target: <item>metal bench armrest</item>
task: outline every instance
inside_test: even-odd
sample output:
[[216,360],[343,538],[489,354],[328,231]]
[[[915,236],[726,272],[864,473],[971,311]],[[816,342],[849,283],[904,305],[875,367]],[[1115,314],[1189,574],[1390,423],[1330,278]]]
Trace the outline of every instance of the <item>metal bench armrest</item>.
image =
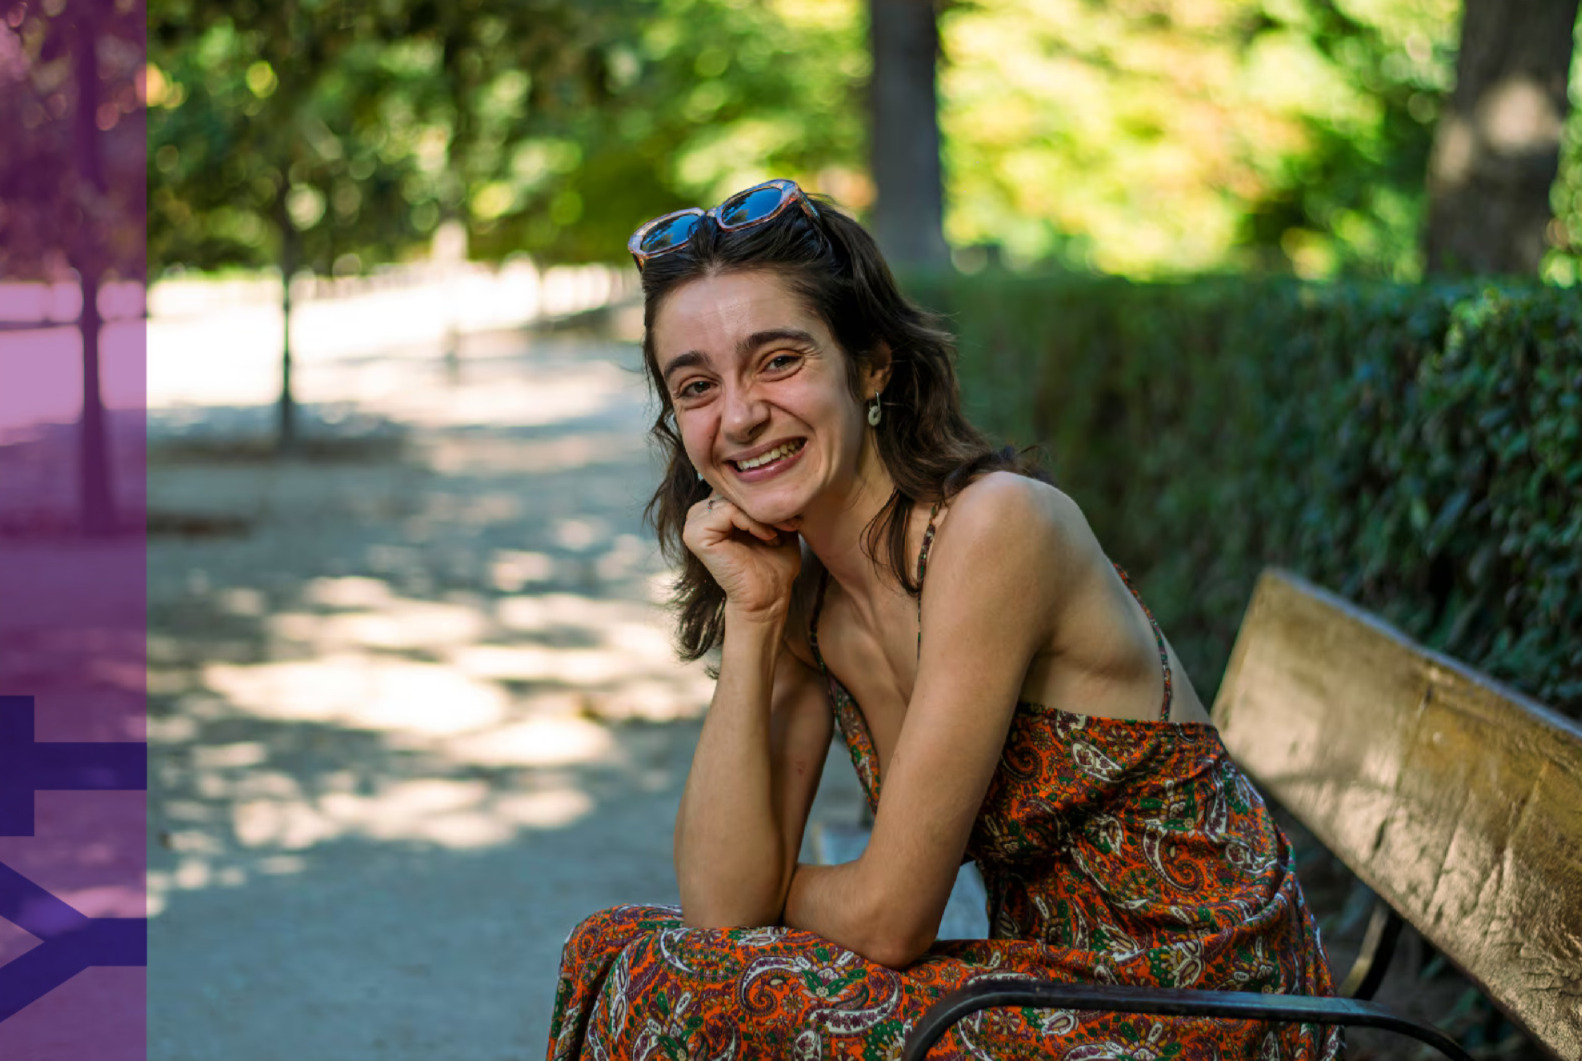
[[938,1000],[909,1034],[901,1061],[923,1061],[929,1049],[959,1020],[982,1009],[1005,1006],[1207,1017],[1374,1027],[1408,1036],[1430,1045],[1454,1061],[1472,1061],[1470,1054],[1437,1029],[1372,1002],[1345,998],[1180,989],[1163,989],[1041,981],[990,980],[968,985]]

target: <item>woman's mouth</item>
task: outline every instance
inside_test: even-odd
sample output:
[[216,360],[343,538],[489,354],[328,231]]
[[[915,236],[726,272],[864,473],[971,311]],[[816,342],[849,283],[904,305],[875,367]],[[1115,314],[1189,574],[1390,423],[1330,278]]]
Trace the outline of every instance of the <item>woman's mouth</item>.
[[794,464],[805,446],[805,439],[793,439],[746,461],[728,461],[739,478],[749,481],[757,481],[777,474]]

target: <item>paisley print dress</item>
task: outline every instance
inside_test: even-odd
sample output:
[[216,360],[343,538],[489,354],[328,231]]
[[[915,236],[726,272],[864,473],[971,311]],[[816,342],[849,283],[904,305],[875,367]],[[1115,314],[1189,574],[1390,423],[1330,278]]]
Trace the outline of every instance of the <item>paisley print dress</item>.
[[[1086,716],[1030,702],[1018,703],[1003,753],[966,848],[986,883],[991,939],[941,941],[903,972],[887,969],[812,933],[780,926],[733,930],[688,928],[676,907],[631,905],[600,911],[576,926],[565,944],[551,1027],[548,1061],[898,1059],[906,1035],[931,1003],[962,985],[984,979],[1058,979],[1096,983],[1331,995],[1330,971],[1294,871],[1293,855],[1258,793],[1230,760],[1212,725],[1171,721],[1170,659],[1157,625],[1143,605],[1159,646],[1166,687],[1159,721],[1132,721]],[[1317,1061],[1341,1056],[1339,1029],[1215,1019],[1006,1008],[983,1011],[958,1023],[930,1052],[930,1059],[1063,1059],[1067,1061]],[[878,762],[860,707],[825,667],[834,715],[871,808],[882,796]],[[817,623],[826,585],[820,583],[809,640],[818,662]],[[932,518],[918,563],[921,582],[933,529]]]

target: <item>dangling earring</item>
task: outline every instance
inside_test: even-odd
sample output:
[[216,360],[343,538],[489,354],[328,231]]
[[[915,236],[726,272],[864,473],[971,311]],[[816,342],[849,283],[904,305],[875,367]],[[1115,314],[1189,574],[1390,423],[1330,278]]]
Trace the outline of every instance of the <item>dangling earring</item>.
[[877,392],[873,397],[867,411],[867,418],[868,424],[872,427],[877,427],[881,419],[881,406],[880,397]]
[[704,476],[702,472],[698,470],[697,475],[697,481],[704,481]]

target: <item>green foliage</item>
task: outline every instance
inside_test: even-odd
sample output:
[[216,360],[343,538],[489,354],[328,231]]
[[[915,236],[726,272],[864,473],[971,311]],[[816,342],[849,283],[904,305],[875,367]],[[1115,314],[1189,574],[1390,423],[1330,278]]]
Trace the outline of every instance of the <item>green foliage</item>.
[[835,180],[860,170],[863,145],[861,83],[866,70],[860,29],[839,10],[833,19],[806,4],[746,3],[735,0],[645,0],[634,17],[611,27],[597,54],[603,93],[598,105],[527,117],[510,143],[515,164],[499,186],[504,210],[492,221],[474,226],[480,243],[491,254],[518,247],[550,259],[624,259],[626,239],[642,220],[680,207],[711,203],[739,188],[773,176],[794,175],[819,188],[821,170]]
[[1420,271],[1419,233],[1425,209],[1424,177],[1434,121],[1453,80],[1460,5],[1453,0],[1222,0],[1160,4],[1152,0],[1008,0],[956,3],[941,24],[946,49],[942,109],[952,202],[946,225],[953,244],[1001,243],[1012,261],[1046,260],[1137,276],[1176,275],[1220,267],[1270,267],[1310,277],[1349,273],[1410,279]]
[[496,258],[525,250],[547,260],[620,259],[632,228],[648,217],[775,174],[857,171],[862,141],[858,90],[865,69],[858,26],[812,6],[708,0],[532,0],[503,4],[406,0],[378,5],[321,5],[309,0],[224,5],[192,0],[153,0],[150,27],[150,249],[156,265],[261,265],[277,260],[282,226],[289,223],[300,263],[321,271],[420,254],[441,221],[465,225],[473,258]]
[[406,104],[404,71],[387,66],[368,26],[324,24],[293,4],[243,6],[223,11],[157,0],[151,12],[149,146],[149,256],[154,271],[176,264],[209,270],[234,265],[257,267],[280,260],[282,234],[288,225],[297,244],[294,263],[328,273],[339,254],[391,259],[418,234],[403,186],[416,175],[422,155],[397,139],[404,130],[388,116]]
[[1056,481],[1079,502],[1111,556],[1134,573],[1205,697],[1212,696],[1257,573],[1268,563],[1290,568],[1393,622],[1415,638],[1582,718],[1582,304],[1573,291],[1537,286],[1336,284],[1208,278],[1174,284],[1140,284],[1116,279],[1011,277],[988,273],[913,287],[925,302],[949,309],[961,338],[963,387],[976,421],[1016,443],[1044,442]]
[[[0,145],[0,272],[2,276],[61,279],[71,267],[88,274],[138,278],[143,275],[142,186],[143,131],[135,82],[141,66],[142,9],[136,2],[105,3],[91,13],[61,4],[28,4],[18,0],[0,0]],[[88,71],[80,67],[87,48],[93,49],[97,101],[86,128],[79,124],[78,101]]]
[[[792,176],[862,212],[874,196],[866,174],[865,87],[869,66],[862,0],[393,0],[367,5],[308,0],[150,0],[150,247],[156,264],[257,265],[276,259],[277,197],[284,188],[305,261],[322,270],[354,253],[362,265],[420,253],[442,220],[465,225],[474,258],[524,251],[546,260],[622,260],[625,238],[640,221],[671,208],[715,202],[727,192],[772,175]],[[1003,251],[1006,260],[1156,277],[1227,268],[1410,279],[1420,274],[1425,169],[1435,121],[1453,81],[1460,4],[1453,0],[954,0],[941,6],[940,115],[947,180],[946,229],[964,267]],[[1555,202],[1555,249],[1544,275],[1560,284],[1582,279],[1582,117],[1573,116]],[[1582,64],[1577,64],[1572,98],[1582,98]]]
[[528,108],[546,113],[597,102],[597,30],[633,6],[623,0],[579,3],[441,4],[420,1],[374,5],[325,5],[315,0],[231,4],[155,0],[150,9],[149,253],[157,268],[178,263],[206,268],[274,262],[289,250],[294,264],[328,272],[340,258],[392,260],[421,245],[445,217],[463,217],[471,196],[506,164],[500,144],[521,136],[511,122]]
[[1569,90],[1570,111],[1561,138],[1561,160],[1558,175],[1551,192],[1551,207],[1554,217],[1549,233],[1550,250],[1546,256],[1542,272],[1545,280],[1567,286],[1582,283],[1582,57],[1582,18],[1579,18],[1574,37],[1575,43]]

